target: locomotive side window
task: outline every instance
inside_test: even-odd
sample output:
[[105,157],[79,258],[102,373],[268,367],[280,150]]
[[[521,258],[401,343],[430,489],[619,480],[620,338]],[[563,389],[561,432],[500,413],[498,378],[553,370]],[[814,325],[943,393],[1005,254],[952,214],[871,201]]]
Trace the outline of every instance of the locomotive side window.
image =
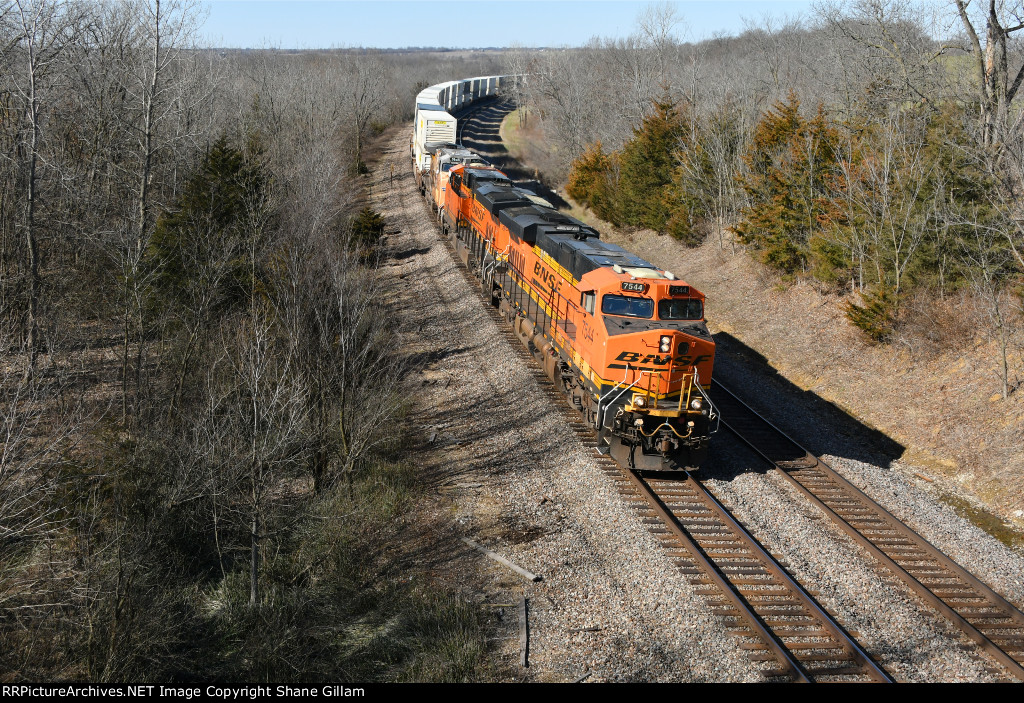
[[630,297],[619,295],[609,294],[602,297],[602,312],[606,314],[642,318],[652,318],[654,310],[654,301],[648,298],[638,297]]
[[663,320],[698,320],[703,319],[703,304],[700,299],[663,299],[659,301],[658,308],[659,318]]
[[461,194],[461,188],[462,178],[460,174],[453,174],[450,178],[450,182],[452,187],[455,192]]
[[581,294],[581,305],[587,313],[593,315],[595,311],[596,292],[592,291],[588,291]]

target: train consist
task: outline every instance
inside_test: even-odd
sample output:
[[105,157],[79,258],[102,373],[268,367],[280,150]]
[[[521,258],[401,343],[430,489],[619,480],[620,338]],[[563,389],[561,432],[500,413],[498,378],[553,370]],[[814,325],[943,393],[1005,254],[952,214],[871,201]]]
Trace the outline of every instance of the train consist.
[[704,295],[676,277],[616,245],[601,241],[597,230],[557,210],[480,157],[454,143],[455,117],[442,140],[433,142],[417,120],[413,137],[413,162],[421,192],[431,201],[444,235],[450,237],[462,262],[475,274],[484,292],[576,409],[598,431],[600,447],[624,465],[647,470],[696,469],[706,457],[710,435],[717,429],[717,413],[708,395],[713,369],[715,345],[704,320]]

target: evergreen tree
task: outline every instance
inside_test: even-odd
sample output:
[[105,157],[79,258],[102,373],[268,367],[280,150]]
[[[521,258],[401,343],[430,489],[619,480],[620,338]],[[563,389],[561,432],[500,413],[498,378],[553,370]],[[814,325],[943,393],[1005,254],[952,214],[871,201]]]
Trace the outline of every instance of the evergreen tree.
[[654,112],[644,120],[640,126],[634,129],[633,136],[624,146],[620,158],[620,172],[617,209],[624,224],[664,231],[671,215],[670,199],[669,195],[675,169],[675,156],[686,133],[685,123],[680,112],[668,97],[654,103]]
[[566,187],[567,194],[575,200],[587,206],[600,218],[617,226],[622,222],[616,210],[615,185],[616,155],[604,153],[601,141],[589,145],[584,154],[573,162]]
[[838,135],[820,106],[814,118],[809,121],[800,115],[798,98],[791,92],[787,101],[779,103],[760,120],[744,159],[748,173],[740,179],[749,201],[735,230],[741,240],[758,248],[763,262],[789,274],[806,269],[811,253],[811,241],[827,223],[834,220],[839,205],[833,200],[835,179],[839,176],[837,165]]
[[246,300],[259,279],[250,245],[267,207],[267,180],[260,165],[255,158],[230,145],[225,135],[214,143],[196,172],[189,180],[173,208],[159,217],[146,257],[146,271],[153,281],[150,309],[169,309],[193,303],[198,291],[206,291],[207,305],[214,308]]

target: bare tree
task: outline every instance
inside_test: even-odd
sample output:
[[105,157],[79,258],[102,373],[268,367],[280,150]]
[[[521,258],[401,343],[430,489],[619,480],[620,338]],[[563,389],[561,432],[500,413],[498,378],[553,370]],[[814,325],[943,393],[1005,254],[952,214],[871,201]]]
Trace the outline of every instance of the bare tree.
[[595,114],[594,106],[601,103],[595,99],[593,75],[589,71],[588,53],[595,51],[596,47],[592,45],[585,49],[559,49],[546,54],[544,63],[539,67],[537,79],[537,92],[544,100],[552,116],[556,134],[565,147],[565,159],[567,163],[581,154],[590,140]]
[[1005,245],[1007,221],[984,216],[975,207],[961,209],[948,213],[953,224],[961,225],[968,233],[968,238],[960,242],[959,250],[962,265],[971,283],[979,314],[977,318],[987,322],[988,331],[996,345],[999,356],[999,367],[996,373],[1000,386],[1000,393],[1005,400],[1012,391],[1011,380],[1010,349],[1012,328],[1009,316],[1010,312],[1009,293],[1006,289],[1006,279],[1011,259],[1010,251]]
[[354,140],[355,162],[357,168],[362,162],[363,140],[370,122],[383,106],[384,93],[380,88],[386,81],[386,70],[384,64],[377,55],[368,53],[350,58],[346,73],[348,88],[344,109],[349,113],[354,129]]
[[926,236],[934,228],[937,203],[922,203],[922,197],[931,179],[937,175],[926,157],[926,145],[922,133],[924,125],[910,115],[902,115],[893,109],[869,140],[857,164],[843,163],[840,167],[853,178],[846,181],[846,199],[853,207],[850,217],[869,238],[870,244],[867,248],[874,266],[875,281],[890,289],[897,297],[904,291],[906,274]]
[[39,226],[37,215],[39,192],[39,167],[41,148],[44,102],[50,98],[49,91],[57,63],[80,30],[83,18],[76,5],[68,1],[48,2],[41,0],[15,0],[18,49],[21,55],[21,70],[16,75],[14,85],[23,109],[26,128],[21,147],[26,174],[25,183],[24,213],[22,223],[27,259],[28,284],[26,329],[29,358],[26,374],[33,373],[40,344],[39,313],[42,278],[40,269]]
[[844,37],[867,49],[865,54],[851,57],[860,61],[861,83],[864,88],[871,87],[873,91],[887,93],[882,96],[895,104],[907,98],[930,105],[941,97],[942,66],[938,63],[941,56],[961,49],[958,42],[937,42],[931,37],[940,33],[941,19],[934,6],[917,0],[826,0],[815,5],[816,12],[837,37]]
[[[1009,62],[1009,47],[1011,36],[1024,28],[1024,4],[1016,0],[976,0],[954,0],[957,12],[969,42],[969,48],[974,66],[976,94],[980,112],[979,118],[983,128],[983,142],[986,147],[1003,142],[1008,124],[1010,105],[1015,97],[1024,78],[1024,61],[1013,72]],[[985,40],[983,46],[977,29],[983,20],[985,25]]]
[[646,45],[653,54],[658,72],[658,79],[661,84],[667,86],[669,73],[668,69],[678,44],[676,28],[685,23],[674,3],[663,0],[664,1],[648,4],[637,16],[637,25]]
[[135,0],[131,15],[137,18],[121,66],[122,88],[127,96],[125,108],[120,114],[123,126],[131,137],[135,165],[125,164],[129,178],[136,179],[135,216],[130,227],[126,225],[119,254],[123,284],[122,421],[126,421],[128,413],[128,384],[131,343],[134,336],[136,356],[136,389],[139,385],[145,337],[144,300],[147,282],[142,274],[141,266],[152,228],[152,193],[154,177],[154,158],[180,141],[181,133],[175,134],[173,123],[205,96],[180,79],[188,73],[183,71],[182,50],[189,47],[195,27],[195,4],[190,0]]
[[506,91],[513,102],[519,109],[518,115],[520,127],[527,125],[529,106],[529,100],[531,88],[532,73],[535,69],[535,63],[523,46],[517,43],[513,43],[509,46],[506,56],[506,70],[508,74],[516,77],[510,83]]

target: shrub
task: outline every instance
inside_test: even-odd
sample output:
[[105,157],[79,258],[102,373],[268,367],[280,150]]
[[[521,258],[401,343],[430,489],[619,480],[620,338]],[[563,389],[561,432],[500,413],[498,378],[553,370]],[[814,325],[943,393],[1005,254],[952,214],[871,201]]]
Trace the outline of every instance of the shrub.
[[385,221],[384,217],[369,207],[364,207],[354,219],[351,226],[351,234],[353,242],[359,247],[372,249],[378,245],[384,233]]
[[862,295],[863,305],[857,305],[851,301],[846,304],[846,315],[852,324],[861,330],[873,343],[885,343],[889,341],[894,333],[897,317],[897,297],[892,291],[885,287],[880,287]]
[[574,161],[569,174],[566,192],[573,199],[587,206],[600,218],[614,224],[619,224],[619,219],[615,210],[615,203],[613,181],[613,173],[615,165],[615,154],[605,154],[600,140],[590,145],[582,156]]

